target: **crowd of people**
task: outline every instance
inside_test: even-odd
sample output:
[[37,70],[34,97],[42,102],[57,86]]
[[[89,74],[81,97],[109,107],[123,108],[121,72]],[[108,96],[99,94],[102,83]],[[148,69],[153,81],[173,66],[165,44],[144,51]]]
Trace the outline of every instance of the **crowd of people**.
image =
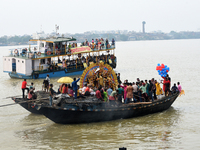
[[[109,101],[111,104],[114,103],[123,103],[127,104],[131,102],[131,101],[135,103],[140,102],[148,102],[156,100],[161,98],[162,96],[161,95],[165,96],[169,96],[169,95],[177,92],[181,92],[182,89],[179,81],[177,87],[175,82],[173,86],[170,90],[171,84],[171,79],[168,75],[165,77],[163,79],[160,83],[156,80],[153,78],[150,80],[140,80],[138,77],[136,82],[128,82],[128,80],[126,80],[122,83],[120,79],[120,73],[118,73],[117,76],[118,81],[118,85],[117,88],[102,86],[94,87],[90,84],[85,84],[83,88],[80,91],[81,95],[85,96],[94,95],[100,100],[107,102]],[[164,84],[162,89],[160,84]]]
[[[88,42],[88,41],[86,38],[84,43],[83,41],[80,45],[81,47],[84,46],[88,46],[93,50],[101,50],[105,49],[114,48],[115,46],[115,42],[114,37],[111,42],[110,44],[108,39],[99,38],[101,39],[92,39],[91,42]],[[70,43],[67,45],[63,45],[62,42],[59,42],[55,44],[55,54],[60,55],[60,54],[64,54],[65,52],[65,48],[67,54],[71,54],[71,48],[75,48],[79,45],[76,42]],[[53,45],[50,43],[49,45],[45,45],[45,54],[48,55],[52,54],[53,50]]]
[[[79,88],[78,84],[77,83],[80,79],[79,77],[76,81],[76,77],[70,86],[70,84],[64,84],[60,85],[57,92],[56,93],[53,89],[53,84],[50,84],[50,79],[48,74],[47,76],[43,83],[42,90],[44,90],[49,93],[50,106],[52,106],[52,101],[55,94],[67,94],[71,97],[75,99],[79,98],[80,97],[84,98],[88,96],[94,96],[98,99],[105,102],[109,102],[111,105],[114,104],[118,104],[123,103],[127,104],[131,102],[135,103],[140,102],[148,102],[156,100],[161,98],[161,95],[165,96],[169,96],[169,95],[177,92],[181,92],[182,88],[179,81],[177,84],[178,85],[177,87],[175,82],[171,89],[170,90],[171,84],[171,79],[168,75],[162,79],[160,83],[156,80],[153,78],[150,80],[140,80],[138,77],[136,82],[130,82],[126,80],[122,83],[120,79],[120,73],[118,73],[117,76],[118,83],[117,87],[109,86],[105,86],[99,85],[98,87],[92,85],[88,83],[85,83],[83,88]],[[22,84],[22,90],[23,98],[25,98],[25,94],[24,93],[26,89],[28,93],[28,99],[36,99],[37,97],[35,93],[34,92],[35,89],[32,82],[29,88],[27,88],[27,83],[25,78]],[[162,89],[160,84],[164,84]]]
[[[106,54],[102,54],[99,56],[93,56],[87,55],[86,57],[84,56],[80,57],[82,58],[70,59],[65,59],[65,58],[62,60],[58,59],[58,63],[52,63],[49,61],[47,61],[48,69],[51,72],[65,68],[69,70],[74,69],[78,69],[85,68],[91,64],[91,62],[96,63],[98,63],[102,61],[103,62],[109,64],[114,68],[116,67],[116,61],[115,57],[116,58],[113,54],[109,54],[105,55]],[[57,64],[62,64],[62,66],[61,66]],[[85,64],[86,66],[83,65]]]

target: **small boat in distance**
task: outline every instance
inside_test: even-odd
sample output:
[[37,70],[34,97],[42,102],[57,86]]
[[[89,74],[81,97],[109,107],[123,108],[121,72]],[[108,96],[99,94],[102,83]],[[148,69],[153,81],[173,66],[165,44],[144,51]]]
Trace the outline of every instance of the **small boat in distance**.
[[37,46],[31,47],[30,44],[28,48],[16,49],[11,49],[9,56],[3,56],[3,72],[8,73],[10,77],[14,78],[33,79],[46,78],[47,74],[51,77],[61,77],[66,76],[78,75],[82,74],[84,69],[92,62],[94,63],[102,61],[107,64],[109,64],[112,68],[116,68],[117,60],[115,54],[115,44],[107,42],[107,44],[100,44],[100,41],[98,44],[94,41],[90,43],[87,41],[82,43],[78,46],[75,38],[71,37],[72,38],[60,37],[51,37],[53,38],[39,39],[31,39],[30,41],[37,42]]

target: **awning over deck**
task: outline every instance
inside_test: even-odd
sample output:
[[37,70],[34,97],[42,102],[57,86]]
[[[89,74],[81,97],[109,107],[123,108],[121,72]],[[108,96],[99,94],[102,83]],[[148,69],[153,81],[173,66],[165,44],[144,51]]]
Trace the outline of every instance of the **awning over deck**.
[[72,37],[72,38],[59,37],[57,38],[42,39],[32,39],[28,41],[45,41],[51,43],[65,42],[72,41],[76,41],[76,39]]

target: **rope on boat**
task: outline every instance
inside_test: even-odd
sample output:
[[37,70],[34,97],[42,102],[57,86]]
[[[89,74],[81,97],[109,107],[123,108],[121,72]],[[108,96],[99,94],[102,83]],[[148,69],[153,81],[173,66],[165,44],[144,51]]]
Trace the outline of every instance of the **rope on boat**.
[[19,95],[15,96],[12,96],[4,98],[3,99],[11,98],[16,97],[22,96],[23,95]]

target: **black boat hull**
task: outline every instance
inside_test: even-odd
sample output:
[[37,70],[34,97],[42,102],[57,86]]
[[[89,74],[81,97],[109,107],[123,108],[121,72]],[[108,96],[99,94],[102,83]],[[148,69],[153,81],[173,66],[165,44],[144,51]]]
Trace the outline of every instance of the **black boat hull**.
[[51,120],[56,123],[65,124],[70,124],[87,123],[96,122],[109,121],[118,119],[122,119],[136,117],[154,113],[163,111],[169,108],[173,103],[176,99],[178,97],[179,93],[170,96],[154,102],[153,103],[145,104],[126,104],[122,107],[113,107],[107,108],[109,107],[98,109],[84,109],[86,110],[78,109],[61,108],[47,107],[43,107],[42,105],[42,112],[45,116]]
[[[13,98],[13,100],[16,101],[14,102],[18,104],[28,111],[34,114],[41,114],[39,115],[43,114],[43,109],[38,109],[39,106],[35,106],[35,105],[29,102],[24,102],[24,104],[22,100],[24,99],[21,98],[18,99],[16,98],[17,99]],[[25,98],[24,101],[26,101]]]

